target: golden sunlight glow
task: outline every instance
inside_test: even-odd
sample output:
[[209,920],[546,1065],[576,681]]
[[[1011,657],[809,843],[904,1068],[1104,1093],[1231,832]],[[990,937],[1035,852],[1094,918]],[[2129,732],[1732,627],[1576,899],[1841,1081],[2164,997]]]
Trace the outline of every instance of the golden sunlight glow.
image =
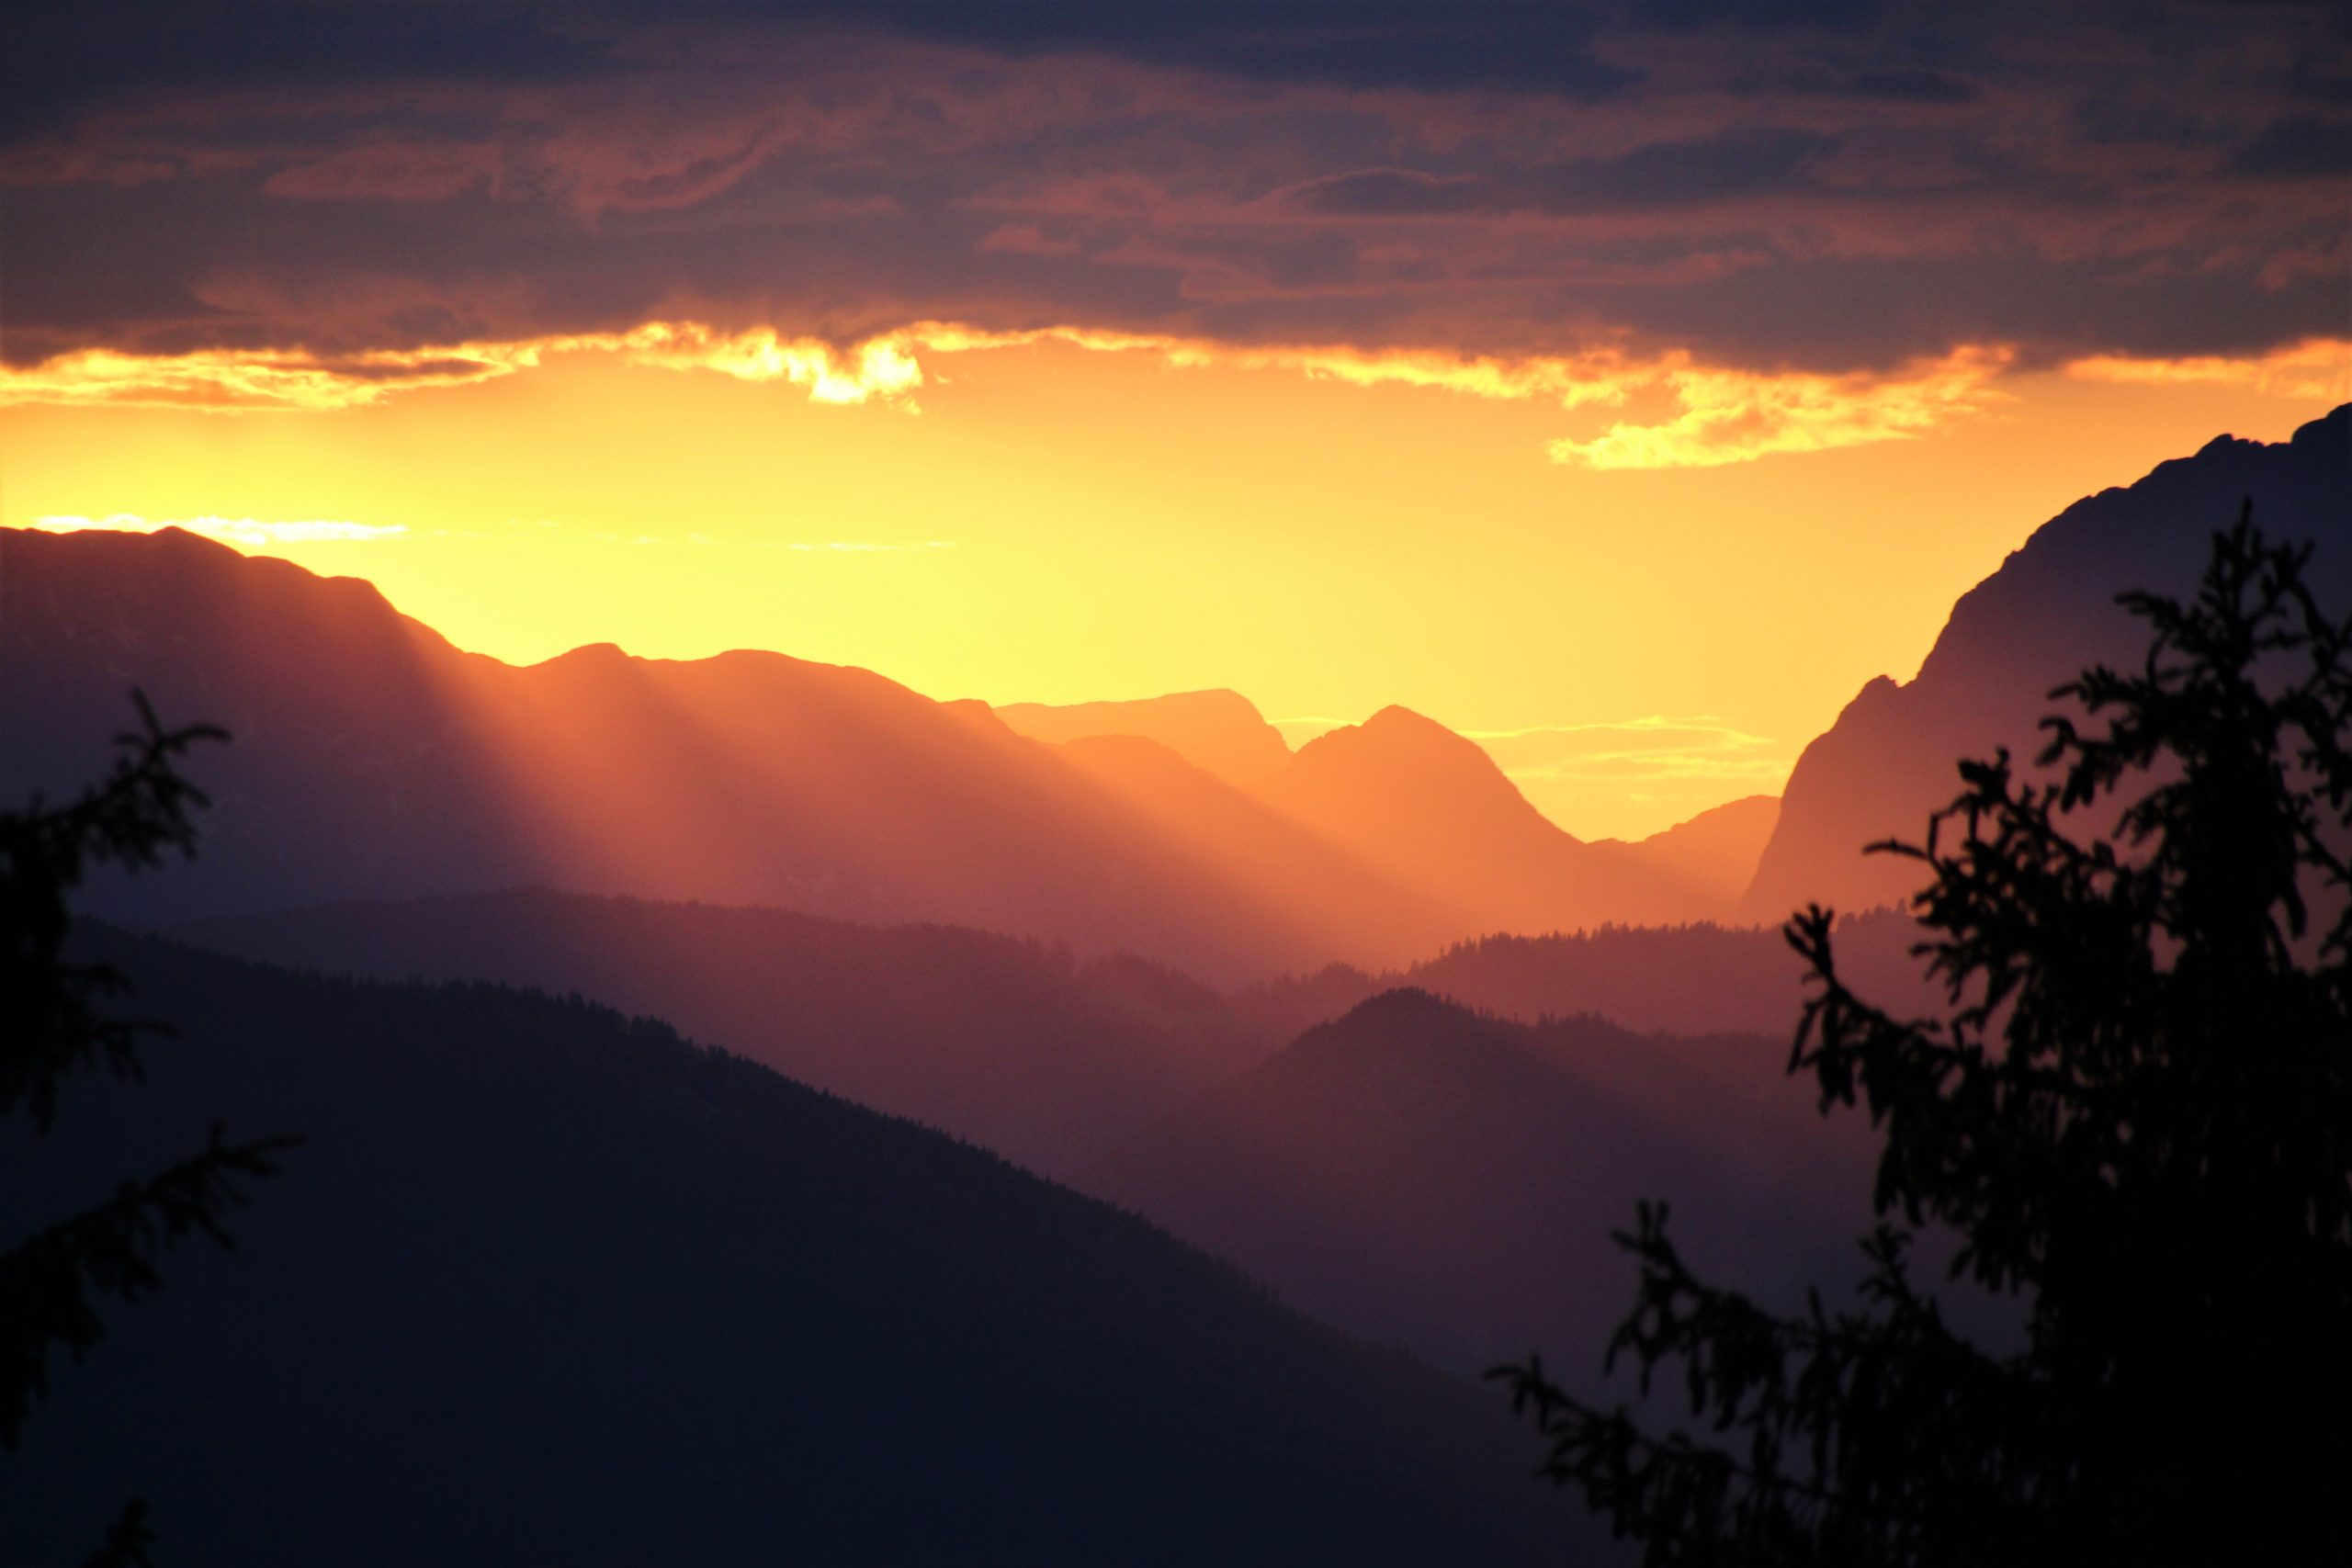
[[839,405],[900,397],[920,384],[923,376],[900,340],[884,337],[842,352],[812,339],[786,340],[766,327],[729,335],[699,323],[654,321],[623,333],[559,335],[528,340],[322,355],[305,350],[209,350],[175,355],[133,355],[107,350],[82,350],[23,369],[0,368],[0,406],[28,403],[197,408],[212,412],[330,411],[373,404],[393,392],[467,385],[539,367],[549,355],[581,353],[612,354],[626,362],[671,369],[707,369],[752,382],[783,381],[808,389],[811,401]]
[[[2255,376],[2118,379],[2018,370],[1964,355],[1868,384],[1782,377],[1711,383],[1693,367],[1250,349],[1060,332],[1004,336],[927,325],[868,352],[670,325],[613,337],[277,365],[281,384],[257,400],[229,360],[76,360],[131,371],[96,385],[18,386],[0,418],[9,526],[181,527],[328,573],[359,575],[460,647],[522,662],[604,640],[660,659],[754,647],[870,669],[933,696],[1063,703],[1230,686],[1299,741],[1395,702],[1477,737],[1537,806],[1579,837],[1642,837],[1736,796],[1777,790],[1800,750],[1873,675],[1910,676],[1957,598],[2063,506],[2228,433],[2278,441],[2324,407]],[[1811,456],[1645,468],[1624,423],[1666,425],[1746,397],[1759,406],[1747,432],[1700,421],[1678,437],[1705,456],[1737,441]],[[171,374],[206,395],[91,404]],[[318,411],[300,417],[220,418],[222,398]],[[1611,462],[1547,463],[1557,441],[1577,442]],[[1830,440],[1849,424],[1912,439]]]
[[553,355],[593,353],[669,370],[708,370],[750,382],[782,382],[806,389],[811,401],[842,406],[879,400],[911,411],[926,375],[918,355],[945,357],[1053,343],[1096,353],[1144,353],[1172,367],[1274,370],[1354,386],[1436,389],[1484,400],[1545,402],[1571,412],[1590,405],[1622,407],[1641,393],[1661,393],[1672,410],[1657,423],[1620,423],[1590,439],[1554,438],[1546,446],[1554,462],[1594,468],[1702,468],[1911,436],[2000,397],[1989,385],[2011,358],[2003,349],[1973,347],[1885,376],[1754,372],[1702,366],[1679,351],[1642,360],[1611,346],[1577,355],[1505,358],[1316,345],[1236,346],[1190,339],[1057,327],[994,333],[954,323],[919,322],[844,348],[759,327],[731,334],[695,321],[650,321],[629,331],[328,356],[300,351],[212,351],[162,357],[85,350],[22,370],[0,370],[0,402],[195,407],[218,412],[341,409],[375,403],[393,392],[464,385],[540,367]]
[[[0,369],[0,404],[185,406],[217,412],[333,410],[372,404],[395,392],[465,385],[540,367],[553,355],[592,353],[667,370],[708,370],[744,381],[799,386],[813,402],[848,406],[877,400],[910,411],[927,377],[921,360],[1052,344],[1099,353],[1148,355],[1172,367],[1280,371],[1360,387],[1399,386],[1506,401],[1621,408],[1642,393],[1661,396],[1666,406],[1655,420],[1619,422],[1589,438],[1554,437],[1544,446],[1553,462],[1600,470],[1713,467],[1914,437],[2009,398],[1996,384],[2015,360],[2007,347],[1974,344],[1884,374],[1762,372],[1706,366],[1679,351],[1641,359],[1611,346],[1571,356],[1459,356],[1424,351],[1369,351],[1333,345],[1229,345],[1200,340],[1057,326],[1004,333],[943,322],[919,322],[844,348],[759,327],[729,333],[699,322],[652,321],[628,331],[330,356],[300,350],[204,352],[152,357],[91,349],[22,369]],[[2087,357],[2067,364],[2064,374],[2080,379],[2140,384],[2208,383],[2293,399],[2352,397],[2352,342],[2319,338],[2254,359]]]
[[40,532],[67,533],[94,530],[151,534],[167,528],[176,528],[223,542],[254,547],[331,541],[346,542],[396,537],[409,531],[401,525],[375,525],[335,520],[264,521],[208,515],[190,518],[150,520],[129,513],[95,518],[73,514],[45,514],[33,519],[30,525]]
[[2253,358],[2199,356],[2172,359],[2096,356],[2076,360],[2066,366],[2066,374],[2086,379],[2153,385],[2198,383],[2246,389],[2271,395],[2338,402],[2352,397],[2352,340],[2314,338]]
[[1621,423],[1589,441],[1557,440],[1547,448],[1555,461],[1603,468],[1704,467],[1746,462],[1772,454],[1811,452],[1882,441],[1910,438],[2005,396],[1991,385],[2013,357],[2007,349],[1971,347],[1889,377],[1753,373],[1702,368],[1680,361],[1651,369],[1648,379],[1663,383],[1681,411],[1670,420],[1647,425]]

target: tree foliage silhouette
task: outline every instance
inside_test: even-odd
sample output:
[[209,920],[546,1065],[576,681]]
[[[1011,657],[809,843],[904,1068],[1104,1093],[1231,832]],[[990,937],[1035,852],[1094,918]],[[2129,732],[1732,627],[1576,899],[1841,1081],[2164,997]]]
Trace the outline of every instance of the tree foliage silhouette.
[[[193,812],[207,798],[177,771],[178,757],[200,741],[227,738],[214,727],[164,729],[141,694],[133,694],[141,728],[118,738],[123,750],[107,778],[63,806],[48,807],[37,797],[23,809],[0,812],[0,1114],[26,1113],[41,1136],[51,1131],[62,1085],[78,1071],[107,1071],[137,1078],[140,1040],[171,1032],[162,1021],[111,1015],[103,1003],[130,990],[129,979],[109,964],[69,961],[70,893],[92,864],[112,863],[136,871],[159,866],[170,852],[193,853]],[[114,1197],[50,1225],[0,1256],[0,1448],[17,1449],[27,1418],[48,1393],[51,1352],[60,1346],[80,1358],[103,1338],[102,1298],[135,1303],[161,1288],[161,1253],[197,1233],[229,1246],[224,1216],[243,1200],[239,1180],[273,1173],[276,1156],[298,1141],[283,1136],[232,1144],[216,1124],[205,1147],[153,1174],[123,1182]],[[132,1501],[113,1526],[92,1563],[143,1564],[152,1540],[143,1502]]]
[[[1815,1075],[1824,1108],[1863,1106],[1883,1135],[1865,1276],[1854,1305],[1780,1316],[1695,1276],[1668,1240],[1666,1206],[1644,1205],[1623,1244],[1638,1261],[1637,1303],[1609,1345],[1607,1365],[1629,1356],[1643,1393],[1679,1382],[1691,1418],[1663,1432],[1566,1393],[1536,1360],[1494,1370],[1550,1442],[1544,1474],[1575,1485],[1656,1563],[2012,1563],[2064,1560],[2286,1561],[2341,1534],[2333,1508],[2352,1459],[2352,625],[2324,614],[2303,581],[2310,550],[2267,544],[2242,513],[2188,603],[2136,592],[2120,600],[2154,633],[2140,669],[2094,668],[2050,694],[2082,710],[2044,719],[2043,774],[2020,777],[2006,754],[1961,764],[1962,794],[1931,819],[1925,842],[1871,846],[1917,861],[1933,877],[1917,901],[1921,956],[1950,1006],[1941,1020],[1891,1017],[1840,983],[1826,910],[1813,906],[1784,928],[1812,975],[1789,1070]],[[1989,1348],[1955,1328],[1908,1261],[1925,1226],[1957,1244],[1948,1273],[2014,1303],[2023,1320],[2015,1348]]]

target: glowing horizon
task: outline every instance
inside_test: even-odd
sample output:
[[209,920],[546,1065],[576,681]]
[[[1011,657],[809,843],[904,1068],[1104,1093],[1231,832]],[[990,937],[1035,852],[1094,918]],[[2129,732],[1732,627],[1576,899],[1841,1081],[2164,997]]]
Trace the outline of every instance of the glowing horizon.
[[[870,669],[933,697],[1071,703],[1224,686],[1248,695],[1293,742],[1400,703],[1477,739],[1543,811],[1579,838],[1642,838],[1736,797],[1779,791],[1797,754],[1870,677],[1912,675],[1954,600],[2063,505],[2226,433],[2275,441],[2325,409],[2346,355],[2298,353],[2287,375],[2213,363],[2160,375],[2076,368],[1989,378],[1988,406],[1894,438],[1719,464],[1608,471],[1546,460],[1564,420],[1609,436],[1627,400],[1563,410],[1552,396],[1467,395],[1433,379],[1304,374],[1295,363],[1114,352],[1050,335],[960,348],[921,375],[925,413],[799,396],[817,378],[695,375],[621,354],[557,355],[518,373],[293,415],[19,404],[0,412],[14,454],[4,521],[14,526],[181,526],[328,573],[361,576],[463,649],[525,664],[594,642],[655,658],[695,658],[744,646]],[[1910,530],[1884,529],[1883,496],[1905,497]],[[442,455],[427,473],[401,460],[416,448]],[[1330,482],[1354,463],[1361,488]]]

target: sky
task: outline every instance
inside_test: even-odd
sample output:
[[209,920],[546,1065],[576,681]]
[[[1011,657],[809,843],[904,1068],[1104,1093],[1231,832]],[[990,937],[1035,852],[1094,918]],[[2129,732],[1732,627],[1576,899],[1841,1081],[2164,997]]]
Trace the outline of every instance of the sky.
[[2352,17],[2339,5],[1729,6],[1076,5],[27,6],[0,28],[0,522],[24,527],[185,525],[324,571],[360,575],[460,646],[526,662],[590,641],[673,659],[750,646],[872,668],[934,696],[1066,702],[1230,685],[1299,739],[1399,702],[1480,739],[1545,812],[1580,837],[1636,836],[1783,781],[1797,754],[1871,676],[1915,671],[1951,602],[2064,504],[2228,434],[2275,440],[2352,394]]

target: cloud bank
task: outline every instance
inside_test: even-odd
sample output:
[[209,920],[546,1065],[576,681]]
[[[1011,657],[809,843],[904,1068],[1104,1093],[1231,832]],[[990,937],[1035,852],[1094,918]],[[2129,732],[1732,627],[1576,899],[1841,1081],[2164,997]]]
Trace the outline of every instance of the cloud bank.
[[1557,461],[1606,468],[1726,462],[1913,435],[1981,409],[2004,371],[2057,368],[2112,380],[2206,379],[2302,395],[2341,384],[2352,238],[2352,14],[2333,4],[1996,6],[1591,4],[1443,11],[1425,5],[959,6],[175,6],[40,19],[0,69],[0,264],[11,280],[5,399],[232,409],[333,408],[527,370],[553,353],[596,352],[795,387],[820,401],[911,407],[923,359],[1039,333],[1082,344],[1581,406],[1662,400],[1664,412],[1552,446]]

